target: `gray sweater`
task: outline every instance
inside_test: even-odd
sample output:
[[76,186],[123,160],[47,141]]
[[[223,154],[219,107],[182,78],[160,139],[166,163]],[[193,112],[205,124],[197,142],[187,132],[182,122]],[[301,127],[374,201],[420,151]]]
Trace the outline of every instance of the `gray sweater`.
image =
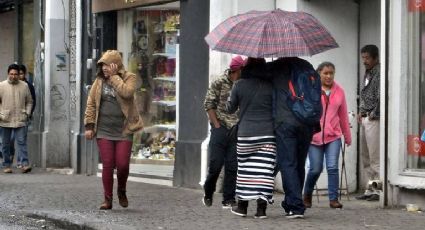
[[[251,136],[257,136],[274,135],[272,112],[272,85],[270,82],[256,78],[250,78],[248,79],[241,79],[235,83],[231,92],[230,100],[227,104],[226,108],[229,113],[234,113],[239,107],[241,114],[243,111],[242,117],[239,117],[240,120],[238,132],[238,136],[250,137]],[[257,91],[256,95],[252,98],[256,91]]]

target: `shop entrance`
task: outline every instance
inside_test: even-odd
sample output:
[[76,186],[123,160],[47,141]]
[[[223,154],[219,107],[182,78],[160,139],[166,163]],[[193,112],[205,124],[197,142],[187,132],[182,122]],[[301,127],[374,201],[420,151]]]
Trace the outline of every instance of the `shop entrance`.
[[117,49],[122,52],[124,63],[128,71],[136,74],[138,82],[136,93],[137,108],[144,121],[144,129],[134,134],[131,157],[130,176],[140,176],[161,179],[172,180],[174,166],[176,135],[176,87],[177,41],[180,19],[179,2],[155,6],[134,8],[117,12]]

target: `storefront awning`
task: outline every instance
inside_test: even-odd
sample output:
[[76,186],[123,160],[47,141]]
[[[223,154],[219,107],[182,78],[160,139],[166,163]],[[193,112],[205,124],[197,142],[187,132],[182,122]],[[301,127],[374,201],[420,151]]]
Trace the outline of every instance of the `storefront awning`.
[[177,0],[92,0],[92,12],[95,13],[117,10],[136,7],[153,5],[179,1]]

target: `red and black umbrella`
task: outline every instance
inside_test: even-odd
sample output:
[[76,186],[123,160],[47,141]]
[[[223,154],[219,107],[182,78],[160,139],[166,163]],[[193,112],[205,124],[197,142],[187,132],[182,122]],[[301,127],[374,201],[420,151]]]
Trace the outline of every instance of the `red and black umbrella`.
[[251,11],[228,18],[220,24],[207,35],[205,39],[211,49],[234,54],[244,55],[250,57],[287,57],[310,56],[338,47],[338,45],[327,29],[313,16],[304,12],[291,12],[278,9],[271,11]]

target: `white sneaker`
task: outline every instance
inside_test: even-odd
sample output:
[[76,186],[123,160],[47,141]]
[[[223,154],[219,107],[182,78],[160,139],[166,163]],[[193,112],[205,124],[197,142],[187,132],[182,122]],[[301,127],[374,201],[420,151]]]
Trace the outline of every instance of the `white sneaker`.
[[303,219],[304,217],[304,215],[302,214],[296,214],[291,211],[285,215],[286,218],[291,219]]

